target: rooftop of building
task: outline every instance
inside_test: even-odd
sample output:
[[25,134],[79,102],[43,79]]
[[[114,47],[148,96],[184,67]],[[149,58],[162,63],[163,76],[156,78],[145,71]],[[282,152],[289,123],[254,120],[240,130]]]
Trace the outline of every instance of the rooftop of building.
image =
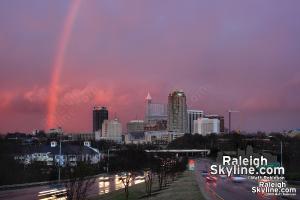
[[107,107],[103,106],[94,106],[94,108],[92,109],[97,110],[107,110]]
[[203,110],[189,109],[188,108],[187,112],[196,112],[203,113],[204,111]]
[[224,117],[224,116],[216,114],[206,114],[205,117]]
[[185,96],[185,94],[183,90],[181,89],[179,90],[175,90],[170,93],[169,96],[177,95],[178,96]]
[[131,120],[127,123],[144,123],[144,120]]
[[[72,155],[91,154],[89,155],[97,154],[97,152],[91,148],[83,145],[70,144],[66,143],[62,143],[61,146],[61,154],[64,155]],[[57,145],[55,147],[51,147],[51,145],[49,144],[36,145],[24,146],[22,152],[23,153],[27,154],[38,153],[50,153],[53,155],[59,155],[60,151],[60,148],[58,142]]]

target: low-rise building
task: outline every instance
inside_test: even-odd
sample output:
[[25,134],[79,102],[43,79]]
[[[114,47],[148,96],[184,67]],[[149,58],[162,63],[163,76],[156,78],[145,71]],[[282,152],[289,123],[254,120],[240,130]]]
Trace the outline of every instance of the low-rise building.
[[125,135],[125,139],[124,140],[125,144],[144,144],[146,143],[145,138],[145,132],[143,131],[139,132],[128,133]]
[[167,144],[179,137],[183,136],[185,134],[183,133],[174,132],[164,131],[149,131],[145,132],[145,139],[147,143],[158,144]]
[[167,144],[179,137],[183,136],[185,134],[183,133],[174,132],[164,131],[147,131],[145,132],[128,133],[125,138],[125,143],[128,144],[159,144],[159,145],[163,144]]
[[145,130],[144,129],[145,124],[144,120],[132,120],[128,122],[127,125],[127,133],[141,132]]
[[94,141],[95,139],[95,134],[93,133],[71,133],[73,134],[68,134],[70,140],[75,141]]
[[144,129],[146,131],[162,131],[167,130],[167,120],[156,120],[158,121],[146,123]]
[[196,120],[194,120],[194,130],[193,134],[207,135],[213,133],[217,134],[220,133],[220,121],[219,119],[199,118]]
[[72,166],[76,166],[78,162],[86,162],[91,164],[95,164],[100,162],[101,157],[100,153],[98,149],[91,147],[90,141],[85,141],[83,145],[78,145],[62,142],[61,145],[56,141],[51,141],[51,143],[37,146],[32,146],[23,151],[23,153],[15,156],[15,160],[17,160],[26,165],[36,162],[42,162],[47,165],[51,165]]

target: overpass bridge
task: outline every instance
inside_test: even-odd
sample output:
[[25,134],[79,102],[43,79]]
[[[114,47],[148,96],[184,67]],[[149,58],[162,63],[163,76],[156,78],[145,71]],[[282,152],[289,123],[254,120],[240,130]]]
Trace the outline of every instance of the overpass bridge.
[[177,156],[199,156],[204,157],[210,154],[210,150],[208,149],[164,149],[162,150],[145,150],[146,153],[161,154],[175,154]]

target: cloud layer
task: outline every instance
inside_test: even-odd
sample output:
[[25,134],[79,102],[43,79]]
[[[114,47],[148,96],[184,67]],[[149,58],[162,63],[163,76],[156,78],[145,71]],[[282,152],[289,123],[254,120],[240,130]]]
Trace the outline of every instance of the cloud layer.
[[[57,113],[57,124],[61,125],[68,131],[88,131],[92,130],[91,119],[91,110],[94,105],[105,105],[109,107],[111,117],[118,116],[124,124],[129,120],[144,117],[144,98],[149,90],[155,100],[166,103],[168,93],[175,88],[183,89],[187,94],[189,107],[202,109],[208,113],[219,113],[227,116],[227,109],[236,109],[242,111],[234,116],[234,127],[246,130],[278,130],[300,128],[300,39],[300,14],[298,10],[300,3],[296,1],[251,1],[247,2],[235,1],[217,2],[196,0],[187,2],[179,1],[108,1],[92,2],[82,1],[66,52],[65,61],[60,78],[59,99]],[[38,2],[34,1],[16,2],[7,0],[0,3],[0,132],[19,130],[29,131],[35,128],[44,128],[52,69],[59,38],[70,1],[56,1]]]

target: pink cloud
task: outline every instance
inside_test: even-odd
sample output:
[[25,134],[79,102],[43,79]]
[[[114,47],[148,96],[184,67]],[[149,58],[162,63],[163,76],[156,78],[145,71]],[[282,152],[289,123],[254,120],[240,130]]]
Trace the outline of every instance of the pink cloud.
[[258,97],[250,97],[248,98],[242,103],[241,108],[242,110],[254,112],[264,112],[280,110],[282,108],[283,104],[280,99],[272,97],[260,96]]

